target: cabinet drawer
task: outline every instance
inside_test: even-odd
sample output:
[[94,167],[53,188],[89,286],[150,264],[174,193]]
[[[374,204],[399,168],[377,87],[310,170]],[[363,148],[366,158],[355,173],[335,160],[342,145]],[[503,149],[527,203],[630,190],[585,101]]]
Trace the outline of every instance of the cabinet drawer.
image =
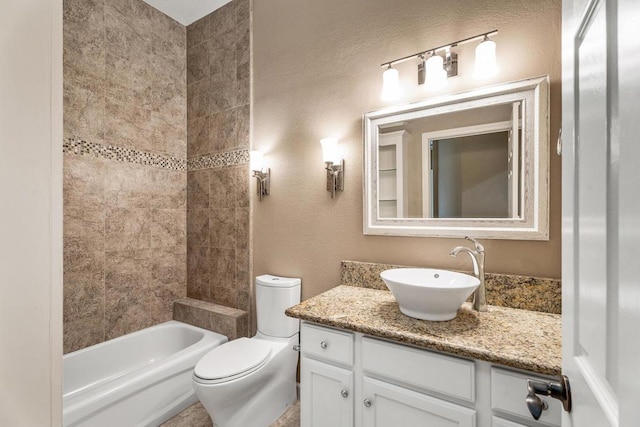
[[[534,421],[527,407],[525,399],[527,395],[527,378],[545,381],[546,379],[522,373],[499,368],[491,367],[491,403],[492,409],[509,414],[518,416],[526,420]],[[546,425],[555,426],[560,426],[562,406],[561,402],[555,399],[540,396],[548,404],[549,408],[543,412],[538,422]]]
[[406,347],[366,337],[363,340],[363,369],[368,372],[384,376],[392,381],[398,381],[422,389],[432,391],[469,402],[475,402],[475,365],[473,361],[439,354],[434,352]]
[[303,323],[301,330],[301,350],[304,355],[311,356],[325,360],[349,366],[353,366],[353,346],[354,338],[352,333],[340,331],[324,327],[312,325],[308,323]]

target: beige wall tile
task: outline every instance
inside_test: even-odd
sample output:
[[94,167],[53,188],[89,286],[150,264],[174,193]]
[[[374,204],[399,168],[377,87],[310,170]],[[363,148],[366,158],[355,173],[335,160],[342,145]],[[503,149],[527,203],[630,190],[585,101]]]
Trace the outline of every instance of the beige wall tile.
[[116,251],[122,251],[148,249],[151,247],[150,242],[150,224],[151,226],[150,214],[151,210],[142,208],[109,208],[106,213],[105,226],[105,248],[107,252]]
[[235,208],[235,248],[239,251],[247,251],[247,253],[249,249],[250,217],[250,212],[249,208]]
[[106,338],[109,339],[150,326],[154,323],[150,304],[155,297],[150,290],[152,277],[151,272],[151,249],[107,252],[106,262],[105,281],[106,296],[105,303],[105,318]]
[[250,65],[248,61],[239,65],[238,66],[236,71],[237,73],[236,77],[237,83],[237,103],[239,106],[248,105],[250,102]]
[[209,230],[210,240],[209,246],[213,248],[227,248],[234,249],[236,245],[236,219],[235,212],[236,208],[210,208]]
[[103,79],[80,72],[75,72],[70,68],[66,68],[63,86],[64,94],[64,109],[63,122],[65,138],[75,137],[87,139],[102,143],[104,139],[104,117],[105,105],[103,95],[105,85]]
[[105,13],[112,15],[116,19],[130,25],[138,33],[143,36],[151,37],[153,29],[152,19],[151,18],[153,8],[141,1],[133,0],[110,0],[105,2]]
[[209,227],[210,229],[209,220],[209,211],[207,208],[203,209],[196,208],[198,209],[187,209],[187,243],[189,250],[198,247],[209,247]]
[[236,26],[235,28],[237,40],[237,50],[236,59],[238,65],[249,63],[250,55],[250,0],[235,0],[234,2],[236,10]]
[[187,28],[187,48],[190,48],[204,41],[209,39],[211,36],[211,28],[210,24],[211,14],[206,16],[191,24]]
[[101,272],[104,265],[105,237],[105,214],[104,210],[87,210],[80,208],[67,207],[64,211],[64,217],[63,221],[64,227],[63,233],[64,241],[64,273],[79,273],[91,271]]
[[[248,292],[250,292],[250,288],[252,284],[252,280],[250,276],[250,259],[248,250],[236,250],[235,269],[235,286],[241,290]],[[250,309],[247,307],[237,307],[247,310]]]
[[235,31],[235,6],[234,2],[230,2],[218,9],[214,13],[210,14],[209,27],[210,25],[210,37],[217,39],[226,34]]
[[237,118],[238,124],[238,137],[237,148],[249,148],[250,132],[250,108],[248,104],[242,106],[238,108]]
[[254,188],[255,178],[250,178],[249,164],[244,164],[233,167],[235,177],[234,178],[235,186],[234,184],[235,202],[236,207],[244,207],[248,208],[250,203],[249,190]]
[[198,171],[187,172],[187,201],[188,209],[209,208],[209,176],[210,172],[207,170],[198,170]]
[[63,351],[65,354],[93,345],[97,344],[105,340],[105,330],[104,311],[87,314],[88,315],[64,322],[63,335]]
[[120,103],[107,98],[105,104],[105,141],[108,145],[119,146],[146,151],[159,151],[154,146],[153,131],[151,115],[151,110],[139,107],[126,102]]
[[[77,321],[82,318],[86,318],[92,316],[98,316],[102,319],[104,317],[105,295],[105,289],[104,268],[99,269],[95,267],[87,271],[64,272],[64,290],[63,313],[63,322],[66,323]],[[102,267],[104,266],[104,252],[101,259],[95,261]]]
[[144,166],[127,163],[113,162],[109,162],[105,164],[105,197],[107,206],[111,208],[148,208],[151,204],[151,198],[150,189],[152,185],[152,169]]
[[210,187],[209,188],[210,200],[209,204],[211,208],[230,208],[235,206],[236,202],[236,176],[234,168],[226,167],[227,168],[214,169],[210,171],[209,178]]
[[181,247],[186,248],[187,220],[186,211],[183,207],[178,209],[151,209],[151,216],[150,235],[151,248],[166,248]]
[[151,208],[168,209],[186,208],[187,186],[187,178],[185,172],[165,169],[153,168],[147,168],[151,180],[149,189],[150,201],[149,205]]
[[209,122],[210,116],[207,116],[189,120],[187,126],[187,158],[190,158],[204,155],[212,153],[210,134],[210,126]]
[[210,118],[210,132],[211,148],[212,152],[217,152],[228,151],[236,147],[238,139],[237,114],[236,109],[227,109],[211,115]]
[[237,86],[234,72],[233,76],[233,80],[216,81],[212,81],[210,85],[211,96],[209,102],[209,112],[212,114],[229,109],[237,105]]
[[69,154],[63,157],[63,180],[64,194],[63,192],[65,210],[69,208],[81,208],[81,210],[104,211],[106,203],[105,194],[105,161],[88,156],[81,156]]
[[235,250],[226,248],[210,248],[210,286],[211,300],[219,303],[225,305],[224,303],[218,302],[221,295],[222,289],[229,289],[234,286],[235,264]]
[[234,81],[236,77],[236,37],[235,32],[229,31],[220,34],[209,40],[208,47],[209,49],[208,54],[209,58],[208,62],[209,66],[208,74],[214,82]]
[[201,247],[195,246],[189,248],[187,255],[187,297],[205,301],[210,301],[209,285],[210,259],[209,247]]
[[181,245],[179,246],[164,248],[153,248],[151,252],[152,258],[151,257],[152,286],[156,286],[167,285],[174,289],[174,292],[182,297],[186,297],[186,287],[184,286],[187,277],[186,246]]
[[201,80],[210,75],[209,50],[209,40],[204,40],[204,41],[188,49],[187,54],[187,85]]
[[216,88],[214,88],[210,79],[208,77],[187,86],[187,119],[189,120],[210,114],[212,101],[212,91]]

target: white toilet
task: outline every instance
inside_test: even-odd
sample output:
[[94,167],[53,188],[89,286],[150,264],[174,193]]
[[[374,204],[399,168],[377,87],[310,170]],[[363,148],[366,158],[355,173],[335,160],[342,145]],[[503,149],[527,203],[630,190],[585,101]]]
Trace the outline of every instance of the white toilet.
[[299,303],[301,283],[300,279],[263,275],[256,278],[256,288],[257,334],[252,338],[240,338],[221,345],[207,353],[194,367],[193,386],[200,401],[206,409],[216,426],[221,427],[267,427],[276,420],[296,399],[296,372],[298,353],[292,348],[299,342],[299,320],[287,317],[283,312],[289,307]]

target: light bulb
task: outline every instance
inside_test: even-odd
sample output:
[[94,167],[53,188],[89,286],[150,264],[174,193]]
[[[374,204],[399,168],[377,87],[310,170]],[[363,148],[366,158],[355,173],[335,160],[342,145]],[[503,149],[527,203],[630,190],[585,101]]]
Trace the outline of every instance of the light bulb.
[[475,58],[475,67],[473,75],[473,78],[477,80],[487,79],[496,75],[498,72],[496,57],[496,43],[490,40],[485,36],[484,40],[476,47]]
[[340,161],[337,146],[337,138],[323,138],[320,142],[322,147],[323,155],[323,160],[326,164],[326,162],[338,163]]
[[262,171],[263,167],[263,163],[264,157],[262,152],[257,150],[254,150],[250,151],[250,167],[251,171]]
[[444,65],[443,58],[439,55],[435,54],[428,58],[425,64],[425,73],[426,77],[425,84],[425,89],[431,91],[441,89],[445,87],[447,83],[447,73],[442,66]]
[[384,71],[383,76],[383,87],[381,95],[381,99],[385,101],[390,101],[398,99],[400,95],[399,79],[399,75],[398,71],[389,64],[388,68]]

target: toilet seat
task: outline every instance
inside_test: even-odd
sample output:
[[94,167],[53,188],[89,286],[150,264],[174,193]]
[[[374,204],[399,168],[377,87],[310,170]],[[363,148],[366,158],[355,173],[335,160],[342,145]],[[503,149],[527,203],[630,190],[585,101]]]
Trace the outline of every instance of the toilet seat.
[[267,362],[272,351],[272,346],[267,342],[259,339],[239,338],[215,348],[205,355],[196,365],[194,369],[194,374],[196,381],[211,384],[227,382],[247,375],[263,366]]

